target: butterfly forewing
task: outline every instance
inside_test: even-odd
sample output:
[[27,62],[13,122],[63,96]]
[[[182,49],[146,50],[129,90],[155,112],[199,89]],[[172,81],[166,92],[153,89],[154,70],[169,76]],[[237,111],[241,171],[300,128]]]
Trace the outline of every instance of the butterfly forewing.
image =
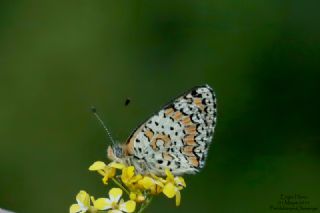
[[175,175],[188,174],[192,174],[196,172],[204,166],[209,146],[211,142],[216,121],[216,99],[212,89],[207,85],[194,88],[172,101],[151,117],[144,123],[134,131],[132,135],[128,138],[126,146],[127,154],[132,157],[134,165],[140,165],[141,173],[153,173],[159,175],[164,175],[166,167]]

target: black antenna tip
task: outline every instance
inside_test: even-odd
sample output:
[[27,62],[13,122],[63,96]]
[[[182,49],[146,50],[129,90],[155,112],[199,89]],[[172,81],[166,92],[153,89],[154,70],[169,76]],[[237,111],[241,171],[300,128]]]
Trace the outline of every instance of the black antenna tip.
[[128,106],[131,101],[130,98],[127,98],[125,101],[125,106]]
[[96,107],[95,106],[91,106],[91,112],[96,113],[97,111]]

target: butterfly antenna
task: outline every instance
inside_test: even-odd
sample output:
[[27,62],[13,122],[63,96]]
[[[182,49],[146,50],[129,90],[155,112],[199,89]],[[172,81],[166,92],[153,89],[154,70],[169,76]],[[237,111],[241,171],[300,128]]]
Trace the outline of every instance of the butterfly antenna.
[[105,124],[100,117],[97,112],[96,108],[93,106],[92,105],[91,110],[92,112],[95,116],[104,129],[106,131],[109,138],[113,144],[114,146],[115,144],[115,142],[111,135],[110,131],[109,130],[106,126]]

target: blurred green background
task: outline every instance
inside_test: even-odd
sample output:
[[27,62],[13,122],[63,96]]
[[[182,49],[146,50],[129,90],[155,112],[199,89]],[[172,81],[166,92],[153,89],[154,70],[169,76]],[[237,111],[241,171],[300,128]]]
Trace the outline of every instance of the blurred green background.
[[[67,212],[79,190],[84,189],[96,196],[102,196],[106,189],[101,183],[100,176],[88,171],[89,164],[97,160],[106,160],[106,148],[109,143],[103,130],[89,111],[91,104],[96,106],[117,140],[124,141],[133,129],[166,102],[182,92],[196,85],[207,83],[215,89],[218,99],[218,124],[205,169],[198,175],[186,177],[187,189],[182,192],[182,206],[175,209],[174,200],[156,198],[147,212],[278,212],[269,207],[277,204],[282,194],[289,195],[298,194],[308,197],[309,207],[320,208],[320,133],[319,113],[320,71],[320,17],[318,0],[300,1],[261,1],[257,0],[239,1],[234,0],[220,1],[91,1],[79,0],[72,1],[1,1],[0,10],[0,207],[24,213],[49,212]],[[123,103],[128,96],[132,101],[127,108]]]

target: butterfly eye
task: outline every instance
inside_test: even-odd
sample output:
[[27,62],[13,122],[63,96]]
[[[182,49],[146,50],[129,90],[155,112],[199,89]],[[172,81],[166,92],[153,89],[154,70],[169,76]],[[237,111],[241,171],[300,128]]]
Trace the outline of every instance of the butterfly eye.
[[123,151],[122,147],[118,146],[115,146],[113,149],[114,153],[117,158],[122,158],[123,156]]

